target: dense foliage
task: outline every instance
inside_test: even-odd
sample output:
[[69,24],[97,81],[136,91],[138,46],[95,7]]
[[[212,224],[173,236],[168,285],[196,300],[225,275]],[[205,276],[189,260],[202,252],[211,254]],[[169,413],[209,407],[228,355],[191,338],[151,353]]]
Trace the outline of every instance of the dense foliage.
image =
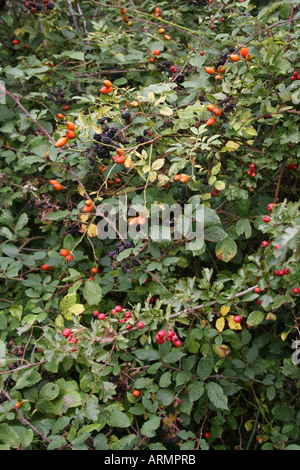
[[[66,0],[43,1],[1,0],[0,97],[0,133],[0,449],[155,450],[300,449],[300,390],[299,243],[300,226],[298,173],[300,108],[299,1],[185,0],[80,1]],[[157,240],[142,234],[151,216],[175,204],[204,207],[204,242],[188,243],[186,239]],[[124,218],[120,198],[129,206],[140,205],[144,210]],[[130,237],[122,237],[117,227],[122,223],[138,230]],[[103,204],[115,207],[116,224],[109,222]],[[99,221],[110,230],[108,238],[99,237]],[[167,220],[174,231],[175,218]]]

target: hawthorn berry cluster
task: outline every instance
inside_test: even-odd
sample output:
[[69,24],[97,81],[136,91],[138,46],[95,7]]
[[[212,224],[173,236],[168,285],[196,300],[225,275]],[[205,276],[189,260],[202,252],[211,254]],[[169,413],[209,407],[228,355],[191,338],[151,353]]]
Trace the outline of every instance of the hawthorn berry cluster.
[[297,170],[297,165],[295,164],[288,164],[286,167],[287,170]]
[[[109,314],[113,315],[114,316],[118,315],[118,322],[119,324],[123,324],[129,321],[132,317],[132,313],[131,311],[127,309],[122,309],[124,308],[120,305],[116,305],[110,312],[106,313],[101,313],[97,310],[94,311],[93,314],[94,317],[102,321],[106,319]],[[144,323],[140,321],[138,321],[136,325],[137,328],[140,329],[144,328]],[[133,327],[133,323],[129,323],[126,329],[130,331]]]
[[300,80],[300,76],[298,72],[296,71],[298,70],[294,70],[293,75],[292,73],[291,80],[293,81]]
[[159,330],[156,335],[155,337],[157,344],[161,344],[164,343],[165,340],[173,343],[175,347],[180,347],[182,343],[174,331],[170,330],[169,329],[166,333],[164,330]]
[[49,15],[51,11],[55,8],[55,6],[53,2],[49,0],[34,0],[32,1],[25,1],[24,4],[25,8],[25,12],[38,13],[42,12],[44,10],[45,15]]
[[252,177],[255,178],[256,176],[256,166],[253,162],[251,165],[250,163],[250,168],[247,172],[247,175]]

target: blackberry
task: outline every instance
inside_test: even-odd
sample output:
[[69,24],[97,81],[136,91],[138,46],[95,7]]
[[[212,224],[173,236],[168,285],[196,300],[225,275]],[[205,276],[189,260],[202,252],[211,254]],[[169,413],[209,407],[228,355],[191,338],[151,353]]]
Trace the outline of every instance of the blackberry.
[[132,263],[134,266],[138,266],[141,264],[138,262],[139,261],[134,259],[132,262]]
[[172,64],[173,63],[169,60],[168,59],[165,63],[166,68],[167,67],[170,67]]
[[116,134],[118,130],[118,128],[114,126],[113,125],[110,129],[110,132],[114,134]]
[[111,143],[111,138],[107,136],[105,136],[102,141],[104,143],[102,144],[110,145]]
[[109,127],[108,125],[105,125],[102,130],[104,131],[102,132],[108,132],[110,128]]
[[0,285],[5,283],[5,279],[4,278],[0,278]]
[[95,133],[93,138],[98,142],[101,142],[102,140],[102,135],[101,133],[97,134],[99,133]]
[[50,11],[54,9],[55,6],[54,3],[50,2],[47,4],[48,11],[49,9]]
[[126,111],[127,112],[123,112],[121,115],[121,118],[125,120],[126,121],[130,121],[131,117],[131,116],[130,112]]
[[29,204],[28,207],[29,210],[34,210],[35,206],[31,204]]
[[101,125],[105,124],[106,119],[105,118],[101,118],[96,122],[99,122],[97,123]]

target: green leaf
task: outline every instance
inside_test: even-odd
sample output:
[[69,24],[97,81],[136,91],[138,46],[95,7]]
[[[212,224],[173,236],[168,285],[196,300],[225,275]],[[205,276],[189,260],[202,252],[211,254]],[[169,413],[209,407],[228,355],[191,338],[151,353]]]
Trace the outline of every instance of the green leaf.
[[120,410],[115,408],[116,409],[113,409],[108,420],[108,424],[113,427],[123,428],[127,428],[130,426],[131,422],[129,418],[125,413]]
[[218,384],[214,382],[208,382],[206,385],[206,391],[209,399],[216,408],[221,409],[228,410],[228,399],[225,395],[221,386]]
[[251,312],[247,318],[247,324],[249,324],[251,326],[256,326],[260,324],[261,324],[265,317],[264,313],[261,311],[253,311],[255,312]]
[[83,295],[88,304],[92,306],[94,305],[98,305],[99,304],[101,300],[103,295],[101,286],[95,281],[91,280],[87,280],[85,283],[83,290]]
[[153,437],[155,437],[156,433],[155,432],[158,428],[160,425],[161,419],[162,418],[156,416],[152,417],[142,425],[141,432],[141,434],[150,438]]
[[11,426],[6,423],[2,423],[1,425],[0,423],[0,442],[7,445],[11,448],[18,448],[20,445],[20,439],[18,435],[13,429]]

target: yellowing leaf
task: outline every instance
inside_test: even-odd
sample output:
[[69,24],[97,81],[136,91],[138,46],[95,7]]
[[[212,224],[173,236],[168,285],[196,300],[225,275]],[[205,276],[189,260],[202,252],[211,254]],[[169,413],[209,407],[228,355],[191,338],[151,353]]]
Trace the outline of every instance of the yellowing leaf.
[[233,330],[241,330],[242,328],[240,324],[241,323],[236,323],[234,320],[234,315],[229,315],[231,316],[227,317],[227,320],[229,328]]
[[232,151],[237,150],[240,146],[241,145],[233,141],[228,141],[225,146],[227,151]]
[[85,195],[84,189],[79,185],[78,186],[78,191],[81,196],[84,197]]
[[223,330],[225,326],[225,318],[221,317],[217,319],[216,322],[215,326],[217,330],[221,333]]
[[288,335],[288,333],[284,332],[282,332],[281,335],[281,340],[284,341],[285,341]]
[[92,238],[96,237],[98,233],[97,229],[97,225],[93,224],[90,224],[90,225],[87,231],[87,235],[91,238]]
[[170,413],[169,414],[168,419],[166,418],[163,419],[163,424],[171,428],[173,427],[173,423],[174,423],[176,418],[175,417],[175,416]]
[[80,217],[81,222],[86,222],[89,218],[89,214],[81,214]]
[[227,345],[223,344],[219,345],[221,346],[215,345],[213,345],[214,352],[220,357],[222,358],[226,356],[230,353],[229,347]]
[[230,310],[230,305],[229,307],[225,305],[223,305],[220,310],[221,315],[225,316]]

